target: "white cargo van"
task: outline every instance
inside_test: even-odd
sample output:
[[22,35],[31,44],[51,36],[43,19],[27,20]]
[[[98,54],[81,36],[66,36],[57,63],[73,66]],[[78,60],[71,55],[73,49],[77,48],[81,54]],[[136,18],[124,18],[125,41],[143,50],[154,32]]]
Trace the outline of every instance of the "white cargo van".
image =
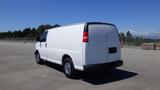
[[67,77],[73,77],[75,74],[75,70],[87,71],[92,70],[97,70],[101,69],[114,68],[122,65],[124,63],[121,59],[121,51],[119,37],[117,29],[115,25],[109,23],[93,22],[86,22],[88,23],[75,24],[51,29],[44,31],[38,40],[37,39],[35,54],[37,63],[40,64],[47,60],[48,61],[58,64],[63,65],[64,72]]

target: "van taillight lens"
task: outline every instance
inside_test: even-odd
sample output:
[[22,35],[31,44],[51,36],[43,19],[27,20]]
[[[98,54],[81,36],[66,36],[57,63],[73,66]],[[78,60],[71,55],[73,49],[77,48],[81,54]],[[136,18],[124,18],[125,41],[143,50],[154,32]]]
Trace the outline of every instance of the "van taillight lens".
[[88,42],[88,38],[89,40],[88,36],[88,32],[84,32],[83,35],[83,42]]

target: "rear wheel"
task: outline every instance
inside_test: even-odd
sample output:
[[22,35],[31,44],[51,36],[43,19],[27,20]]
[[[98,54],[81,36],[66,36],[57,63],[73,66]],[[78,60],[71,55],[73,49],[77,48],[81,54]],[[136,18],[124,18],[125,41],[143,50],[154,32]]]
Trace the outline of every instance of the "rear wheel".
[[39,53],[36,53],[35,55],[36,63],[39,64],[43,64],[44,63],[43,58],[42,60]]
[[74,66],[72,62],[71,58],[65,58],[63,62],[63,66],[64,74],[69,78],[74,78],[75,77],[76,69],[75,71]]

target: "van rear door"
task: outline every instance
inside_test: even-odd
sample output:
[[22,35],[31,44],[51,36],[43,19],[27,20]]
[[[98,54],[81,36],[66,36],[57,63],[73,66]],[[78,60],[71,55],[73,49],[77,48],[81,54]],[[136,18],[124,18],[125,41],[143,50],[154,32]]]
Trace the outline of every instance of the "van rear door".
[[121,53],[120,55],[121,51],[120,42],[118,33],[117,28],[113,25],[106,25],[106,29],[107,33],[106,31],[107,39],[107,45],[108,55],[108,59],[107,57],[108,62],[113,62],[121,59]]
[[86,58],[85,65],[95,64],[99,64],[103,63],[112,62],[120,59],[119,56],[119,54],[117,54],[119,46],[119,39],[117,30],[115,26],[111,24],[101,23],[91,23],[87,25],[88,37],[88,42],[86,44]]

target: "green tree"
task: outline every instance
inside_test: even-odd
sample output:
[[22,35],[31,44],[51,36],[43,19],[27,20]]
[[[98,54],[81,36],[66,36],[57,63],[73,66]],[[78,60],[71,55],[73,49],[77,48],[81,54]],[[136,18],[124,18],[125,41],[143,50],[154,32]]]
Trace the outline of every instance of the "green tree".
[[32,34],[31,37],[36,37],[36,29],[34,28],[32,28],[31,33]]
[[26,28],[22,30],[16,30],[12,32],[10,30],[7,32],[0,32],[0,38],[34,38],[38,36],[40,36],[41,33],[48,29],[53,28],[59,27],[61,26],[57,24],[53,25],[45,24],[47,25],[41,25],[37,27],[39,28],[31,28],[33,29],[29,28]]
[[119,36],[120,34],[120,41],[123,41],[124,43],[125,39],[125,34],[122,32],[120,32]]
[[132,33],[131,35],[130,31],[127,31],[126,36],[126,41],[128,42],[132,42],[133,40]]
[[7,36],[6,37],[11,39],[13,36],[13,34],[10,30],[7,32]]
[[31,28],[25,28],[22,33],[23,37],[27,37],[31,32]]
[[19,38],[23,37],[23,35],[21,31],[20,30],[18,31],[14,31],[13,34],[14,39],[15,38]]
[[37,35],[35,36],[40,36],[41,33],[48,29],[59,27],[61,26],[57,24],[56,24],[52,26],[53,25],[46,24],[48,25],[41,25],[37,28],[36,33]]

